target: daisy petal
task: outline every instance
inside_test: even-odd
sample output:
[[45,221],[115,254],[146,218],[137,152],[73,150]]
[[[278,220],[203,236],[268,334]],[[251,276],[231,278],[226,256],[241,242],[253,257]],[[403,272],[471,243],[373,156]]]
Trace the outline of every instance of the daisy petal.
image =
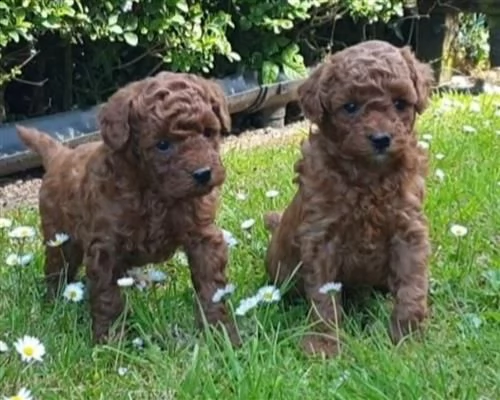
[[17,340],[14,344],[15,349],[21,356],[22,361],[30,362],[34,360],[41,362],[46,351],[44,346],[38,338],[26,335],[25,336]]
[[79,282],[74,282],[66,285],[66,286],[63,293],[63,297],[72,302],[79,302],[83,299],[84,293],[84,287],[83,283]]
[[326,294],[334,292],[340,292],[342,288],[342,283],[338,282],[328,282],[319,288],[319,292],[323,294]]
[[239,316],[243,316],[247,314],[250,310],[256,307],[259,303],[260,299],[256,296],[251,296],[253,297],[246,298],[241,300],[238,306],[235,311],[235,315]]
[[36,235],[36,231],[33,227],[29,226],[20,226],[15,228],[9,232],[8,236],[13,239],[26,239],[34,237]]
[[244,221],[243,221],[241,225],[241,228],[247,230],[245,229],[250,229],[255,223],[255,219],[248,219]]
[[279,290],[276,286],[272,285],[268,285],[259,289],[256,295],[260,302],[269,303],[278,302],[281,298],[281,294]]
[[117,282],[118,286],[123,287],[130,287],[134,285],[134,279],[131,277],[123,277],[117,280]]
[[457,224],[453,224],[450,229],[451,233],[455,236],[458,237],[463,237],[468,234],[468,229],[464,226]]

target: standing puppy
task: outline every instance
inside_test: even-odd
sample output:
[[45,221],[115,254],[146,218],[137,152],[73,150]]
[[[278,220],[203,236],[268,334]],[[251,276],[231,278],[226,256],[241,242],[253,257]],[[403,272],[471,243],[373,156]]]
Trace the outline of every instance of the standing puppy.
[[433,80],[431,67],[417,60],[408,48],[398,48],[381,41],[367,41],[334,54],[325,60],[299,88],[299,100],[306,117],[318,127],[302,145],[302,157],[296,164],[298,191],[283,214],[269,213],[265,216],[266,225],[273,233],[268,250],[266,264],[269,277],[280,285],[295,274],[291,294],[306,296],[313,308],[313,318],[319,334],[310,333],[302,339],[305,352],[332,355],[339,349],[334,327],[341,317],[341,295],[327,293],[325,284],[336,282],[348,286],[368,286],[386,289],[392,293],[395,302],[390,325],[390,336],[395,343],[420,326],[427,314],[428,260],[430,249],[427,224],[422,208],[425,190],[426,156],[418,146],[414,128],[416,116],[426,108]]
[[167,261],[180,246],[186,252],[190,265],[192,282],[201,306],[197,316],[198,322],[202,323],[202,311],[208,323],[225,325],[233,342],[238,344],[239,338],[224,303],[212,301],[212,295],[226,284],[227,247],[221,231],[214,223],[218,204],[219,188],[225,180],[225,171],[219,155],[220,135],[230,130],[230,117],[223,92],[215,83],[190,74],[161,73],[156,76],[131,83],[117,91],[102,108],[98,117],[103,141],[81,145],[73,150],[35,129],[18,126],[19,136],[26,145],[41,156],[46,172],[38,197],[44,238],[49,241],[58,231],[68,233],[71,239],[63,245],[64,257],[59,248],[46,247],[45,272],[49,295],[55,295],[61,285],[73,280],[83,260],[88,278],[94,341],[103,342],[108,335],[110,326],[122,312],[124,304],[117,281],[130,267]]

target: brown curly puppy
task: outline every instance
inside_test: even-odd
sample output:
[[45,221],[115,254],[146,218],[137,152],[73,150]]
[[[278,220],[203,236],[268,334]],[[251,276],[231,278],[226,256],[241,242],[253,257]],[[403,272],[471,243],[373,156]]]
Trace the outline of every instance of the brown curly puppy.
[[302,145],[302,157],[296,164],[298,191],[284,213],[268,213],[265,217],[266,225],[273,233],[268,250],[266,264],[269,277],[279,284],[286,282],[295,274],[290,293],[305,296],[313,306],[313,318],[319,334],[310,333],[302,340],[305,352],[332,355],[338,351],[339,341],[334,328],[341,316],[341,295],[325,293],[326,283],[337,282],[347,287],[373,287],[390,290],[395,300],[390,327],[391,338],[395,343],[420,326],[427,314],[428,260],[430,249],[426,219],[422,211],[428,158],[418,146],[414,127],[416,116],[426,108],[433,81],[432,69],[417,60],[408,48],[398,48],[381,41],[367,41],[331,55],[309,77],[299,89],[300,104],[307,118],[317,126]]
[[112,324],[122,312],[124,304],[117,281],[130,267],[166,261],[180,247],[186,252],[190,266],[192,282],[202,309],[197,308],[197,320],[201,323],[204,317],[208,323],[225,325],[232,341],[237,345],[239,338],[224,303],[211,301],[214,292],[226,284],[227,247],[222,232],[214,223],[218,204],[219,188],[225,180],[225,171],[218,153],[221,134],[229,131],[231,121],[223,91],[215,83],[190,74],[161,73],[156,76],[131,83],[117,91],[100,110],[98,117],[103,141],[85,144],[71,149],[35,129],[18,126],[18,134],[26,145],[41,156],[46,171],[39,195],[39,203],[44,239],[49,240],[59,232],[69,233],[70,240],[63,245],[64,259],[60,249],[46,246],[45,274],[50,298],[57,294],[60,285],[73,280],[82,261],[86,267],[92,316],[93,338],[97,343],[106,340]]

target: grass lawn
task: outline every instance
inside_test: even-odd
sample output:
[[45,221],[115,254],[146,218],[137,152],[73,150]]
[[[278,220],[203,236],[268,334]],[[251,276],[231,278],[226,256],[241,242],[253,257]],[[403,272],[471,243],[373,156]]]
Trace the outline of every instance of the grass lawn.
[[[128,318],[136,332],[124,342],[110,346],[91,347],[89,314],[86,302],[72,303],[62,299],[50,306],[41,302],[44,289],[41,283],[43,255],[39,236],[23,245],[23,252],[33,252],[34,260],[26,267],[11,267],[4,261],[11,252],[18,251],[19,244],[8,239],[8,228],[0,232],[0,338],[10,349],[0,354],[0,396],[12,396],[22,387],[28,388],[36,399],[334,399],[499,399],[500,389],[500,112],[500,97],[474,97],[434,97],[432,108],[418,121],[420,136],[430,144],[431,164],[426,205],[433,243],[431,299],[432,315],[424,342],[409,341],[398,348],[392,346],[387,335],[387,323],[390,310],[388,299],[375,298],[366,309],[349,309],[341,329],[346,342],[341,356],[333,360],[307,359],[300,352],[297,345],[306,326],[304,304],[284,311],[278,303],[259,307],[236,319],[246,343],[239,350],[217,345],[209,337],[197,336],[193,326],[193,302],[188,270],[179,258],[157,267],[169,273],[165,285],[142,291],[132,288],[126,290],[130,312]],[[290,200],[295,188],[292,182],[292,166],[298,155],[298,139],[289,143],[224,154],[228,175],[218,221],[221,227],[233,233],[239,243],[230,250],[229,277],[238,286],[229,301],[235,309],[240,299],[253,294],[264,282],[263,261],[267,240],[261,217],[265,210],[282,208]],[[12,344],[23,335],[34,335],[45,345],[46,353],[42,362],[24,363]],[[11,218],[15,225],[39,226],[36,210],[20,209],[1,216]],[[453,223],[467,227],[467,233],[460,238],[450,233]],[[137,348],[131,342],[137,335],[145,340],[144,348]],[[256,223],[248,230],[242,230],[241,223],[254,218]],[[267,190],[278,190],[277,197],[266,197]]]

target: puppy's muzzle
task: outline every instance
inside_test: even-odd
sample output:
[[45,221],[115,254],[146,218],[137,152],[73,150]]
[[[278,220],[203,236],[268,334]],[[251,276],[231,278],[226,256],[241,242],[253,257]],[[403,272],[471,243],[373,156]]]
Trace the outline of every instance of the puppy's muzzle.
[[192,175],[194,179],[197,183],[201,185],[205,185],[210,182],[210,181],[212,177],[212,172],[210,167],[205,167],[195,170],[192,174]]
[[373,134],[369,135],[369,139],[371,143],[373,148],[378,152],[384,152],[391,144],[391,138],[389,134],[385,132],[380,132]]

